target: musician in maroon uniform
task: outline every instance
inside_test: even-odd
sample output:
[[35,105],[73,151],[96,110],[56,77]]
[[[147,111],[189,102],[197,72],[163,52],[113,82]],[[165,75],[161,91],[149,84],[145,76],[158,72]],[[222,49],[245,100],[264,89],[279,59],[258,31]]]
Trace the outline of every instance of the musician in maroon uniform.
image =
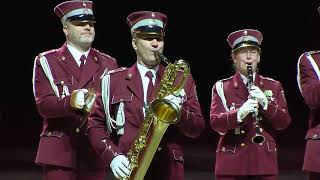
[[[306,146],[303,166],[303,170],[308,176],[308,180],[316,180],[320,179],[320,115],[320,101],[319,97],[320,89],[320,69],[319,71],[320,63],[320,50],[304,52],[300,57],[298,61],[297,68],[297,79],[299,88],[302,95],[306,104],[310,110],[308,118],[308,130],[305,137],[306,141]],[[319,11],[320,6],[317,10]]]
[[212,90],[212,99],[210,113],[210,124],[212,129],[220,134],[220,138],[216,153],[215,176],[217,180],[240,180],[250,179],[273,180],[277,179],[278,172],[276,138],[276,131],[286,129],[291,121],[287,108],[284,92],[280,82],[260,75],[257,67],[260,61],[262,35],[259,31],[252,29],[244,29],[233,32],[228,36],[227,41],[232,49],[231,55],[236,71],[234,75],[228,78],[217,81]]
[[[118,179],[129,175],[130,171],[130,165],[127,157],[127,153],[131,147],[139,129],[144,120],[146,105],[151,102],[147,92],[152,92],[154,97],[164,73],[165,67],[160,64],[161,61],[156,52],[163,53],[165,29],[167,21],[167,16],[159,12],[141,11],[130,14],[127,18],[127,22],[131,30],[132,38],[132,46],[136,53],[136,62],[131,68],[120,68],[112,71],[105,77],[103,77],[103,82],[106,82],[106,86],[102,86],[102,94],[98,95],[97,100],[89,120],[88,134],[92,144],[98,154],[111,169],[114,175]],[[165,134],[160,144],[144,179],[147,180],[184,180],[184,159],[182,142],[185,137],[197,138],[204,129],[204,120],[201,112],[200,105],[195,92],[195,82],[190,74],[185,85],[178,95],[169,95],[164,98],[175,104],[180,109],[181,115],[177,124],[170,125]]]
[[41,53],[35,58],[33,83],[34,87],[34,94],[37,107],[39,113],[43,119],[43,127],[40,139],[37,155],[35,162],[43,168],[43,180],[105,180],[105,168],[102,162],[91,147],[85,132],[86,128],[86,115],[83,107],[89,106],[86,104],[88,89],[100,89],[100,78],[102,74],[108,70],[117,68],[117,63],[115,59],[90,47],[95,37],[95,21],[92,8],[93,3],[90,1],[74,1],[62,2],[53,9],[61,20],[63,27],[63,31],[66,37],[66,42],[60,48]]
[[299,59],[298,64],[298,74],[297,79],[300,90],[305,102],[310,109],[308,121],[308,130],[305,138],[306,140],[306,145],[304,161],[303,166],[303,171],[307,173],[309,180],[316,180],[320,179],[320,159],[319,155],[320,151],[320,117],[319,119],[320,111],[319,100],[318,95],[319,91],[317,87],[320,85],[319,81],[320,75],[319,67],[320,63],[320,51],[310,51],[302,54]]

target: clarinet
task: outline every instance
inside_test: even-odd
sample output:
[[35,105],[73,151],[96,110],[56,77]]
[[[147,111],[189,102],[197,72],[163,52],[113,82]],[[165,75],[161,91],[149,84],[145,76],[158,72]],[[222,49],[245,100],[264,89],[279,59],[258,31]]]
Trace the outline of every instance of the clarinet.
[[[258,114],[258,110],[257,110],[253,112],[252,113],[252,118],[256,121],[253,124],[255,130],[255,134],[252,138],[252,142],[256,144],[262,144],[265,140],[265,138],[262,134],[263,129],[260,127]],[[252,64],[246,64],[247,70],[248,88],[248,90],[249,92],[254,84],[253,75],[253,71]],[[253,98],[251,97],[249,96],[249,98]]]

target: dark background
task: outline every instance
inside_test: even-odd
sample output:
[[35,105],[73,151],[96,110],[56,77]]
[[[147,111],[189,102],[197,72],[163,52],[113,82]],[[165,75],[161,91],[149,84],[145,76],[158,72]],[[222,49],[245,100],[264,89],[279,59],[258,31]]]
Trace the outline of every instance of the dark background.
[[[279,151],[281,168],[291,167],[297,171],[301,171],[305,143],[304,138],[307,128],[307,109],[299,92],[296,81],[296,66],[299,56],[306,51],[319,49],[320,23],[320,17],[316,9],[317,2],[309,0],[290,0],[240,1],[226,0],[221,2],[213,1],[171,1],[167,0],[125,1],[94,1],[94,12],[97,20],[94,47],[118,59],[118,65],[123,66],[131,66],[135,61],[135,54],[131,46],[131,37],[129,28],[126,22],[127,15],[133,11],[140,10],[160,11],[168,15],[164,54],[169,59],[176,60],[180,58],[187,60],[190,64],[192,74],[197,84],[198,95],[207,124],[209,125],[209,112],[212,86],[217,80],[231,76],[232,72],[230,60],[230,49],[225,38],[233,31],[246,28],[260,29],[264,37],[262,44],[263,51],[260,66],[261,74],[279,80],[283,85],[287,99],[289,111],[293,121],[289,128],[279,133]],[[35,56],[42,52],[55,48],[59,48],[65,41],[60,21],[54,13],[53,8],[62,1],[12,1],[7,5],[2,6],[2,26],[5,30],[2,36],[1,71],[0,126],[0,167],[34,166],[33,162],[42,126],[42,122],[36,111],[33,97],[32,84],[33,61]],[[206,163],[201,163],[199,168],[211,170],[213,166],[215,148],[218,142],[218,134],[214,132],[207,126],[206,130],[198,140],[188,143],[190,156],[200,156],[209,158]],[[295,164],[288,164],[281,156],[289,153],[293,153],[290,158],[296,159]]]

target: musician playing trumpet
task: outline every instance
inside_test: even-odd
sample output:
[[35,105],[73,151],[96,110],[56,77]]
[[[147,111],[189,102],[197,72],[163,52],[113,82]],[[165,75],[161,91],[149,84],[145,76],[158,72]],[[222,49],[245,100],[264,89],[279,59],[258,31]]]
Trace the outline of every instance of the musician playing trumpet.
[[216,180],[244,180],[248,179],[271,180],[276,180],[278,173],[276,138],[276,131],[286,129],[291,122],[291,118],[288,112],[284,92],[280,82],[270,78],[264,77],[258,74],[257,67],[260,61],[261,50],[260,46],[263,38],[261,33],[257,30],[251,29],[244,29],[233,32],[228,36],[227,40],[231,48],[231,56],[236,73],[229,78],[223,79],[216,82],[212,89],[212,99],[210,111],[210,124],[212,129],[220,134],[220,140],[216,152],[215,174]]
[[[102,78],[102,92],[97,95],[96,104],[88,120],[88,135],[92,145],[98,154],[105,162],[105,167],[110,167],[115,178],[120,179],[127,179],[131,174],[131,168],[135,164],[130,162],[128,153],[134,143],[140,127],[143,126],[144,120],[149,111],[150,104],[157,93],[159,89],[159,85],[163,78],[166,66],[161,64],[162,55],[164,44],[164,32],[167,21],[167,16],[159,12],[143,11],[139,11],[131,13],[127,18],[127,22],[130,28],[132,37],[132,46],[136,53],[136,63],[129,68],[120,68],[110,72]],[[179,109],[180,115],[177,123],[169,126],[157,149],[143,180],[184,180],[184,160],[182,144],[183,138],[187,137],[194,138],[198,137],[204,128],[204,121],[195,89],[195,83],[191,75],[189,75],[183,88],[176,94],[171,94],[163,98],[173,103]],[[148,142],[149,147],[154,142]],[[181,75],[181,71],[176,74]]]

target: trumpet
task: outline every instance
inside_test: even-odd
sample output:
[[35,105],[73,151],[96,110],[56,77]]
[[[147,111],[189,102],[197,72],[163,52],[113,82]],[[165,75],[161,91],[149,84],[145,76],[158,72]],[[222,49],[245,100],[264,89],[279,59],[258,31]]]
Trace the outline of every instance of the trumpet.
[[85,104],[81,112],[83,116],[80,121],[80,125],[76,128],[76,132],[79,133],[81,128],[85,125],[88,119],[88,115],[89,115],[94,105],[96,98],[96,92],[94,88],[89,88],[88,92],[85,96]]
[[[257,144],[261,144],[265,141],[265,137],[262,134],[263,130],[260,126],[260,122],[259,124],[260,118],[258,116],[258,110],[257,110],[253,112],[252,113],[252,118],[256,121],[253,124],[255,130],[255,134],[251,139],[253,143]],[[254,85],[253,74],[252,64],[246,64],[247,69],[248,87],[249,92],[251,88]],[[253,97],[248,97],[251,98]]]

